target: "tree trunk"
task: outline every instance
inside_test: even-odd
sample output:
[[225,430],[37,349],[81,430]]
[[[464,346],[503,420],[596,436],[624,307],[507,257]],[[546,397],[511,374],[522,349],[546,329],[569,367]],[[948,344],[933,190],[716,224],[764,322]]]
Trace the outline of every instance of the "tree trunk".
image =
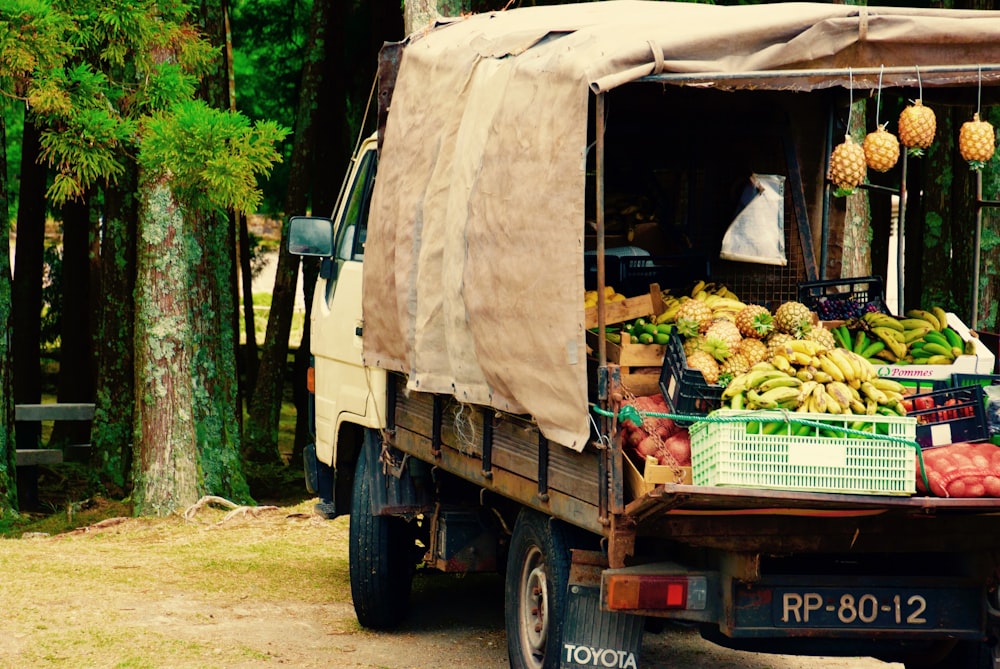
[[[202,214],[189,210],[184,215],[191,220],[185,227],[191,231],[193,244],[191,248],[192,294],[193,397],[200,472],[200,494],[213,494],[241,503],[252,502],[240,462],[241,412],[237,367],[236,288],[234,258],[236,252],[234,222],[228,215]],[[203,28],[210,42],[219,49],[215,72],[202,79],[202,97],[213,108],[224,111],[230,109],[230,68],[227,44],[226,16],[228,9],[226,0],[202,1]]]
[[0,238],[3,242],[0,246],[0,519],[15,516],[18,509],[16,481],[16,451],[14,439],[14,414],[12,349],[10,336],[11,330],[11,303],[12,293],[9,236],[10,238],[6,146],[6,132],[4,115],[0,112]]
[[101,479],[122,488],[124,494],[130,487],[130,473],[132,462],[134,387],[134,309],[133,292],[135,288],[137,224],[138,213],[135,196],[137,185],[135,164],[130,162],[118,184],[105,190],[105,210],[101,236],[100,291],[97,348],[98,367],[95,414],[91,442],[91,463],[97,470]]
[[[295,297],[299,266],[298,257],[287,252],[287,225],[283,225],[272,300],[257,382],[246,424],[246,443],[244,454],[245,460],[264,465],[281,465],[278,451],[278,428],[288,356],[288,342]],[[290,165],[289,189],[286,197],[285,210],[289,215],[307,212],[310,158],[314,144],[317,100],[322,82],[323,51],[334,0],[314,0],[297,116],[296,128]]]
[[194,244],[191,271],[193,374],[192,379],[197,448],[201,473],[199,493],[217,495],[241,504],[252,502],[248,486],[242,472],[240,453],[239,400],[237,390],[237,376],[232,315],[237,311],[231,284],[232,274],[228,217],[223,215],[197,217],[187,212],[193,223],[186,226]]
[[[12,301],[14,398],[16,403],[37,403],[41,401],[40,332],[42,298],[43,254],[45,223],[45,195],[47,171],[44,165],[37,162],[40,148],[38,128],[26,116],[22,140],[21,177]],[[16,426],[16,439],[20,448],[38,448],[40,439],[40,425],[31,423],[21,423]]]
[[191,232],[165,178],[149,184],[140,178],[141,205],[137,257],[135,357],[137,385],[133,503],[135,515],[166,515],[196,502],[199,497],[198,474],[199,460],[195,430],[191,310],[192,284],[189,242]]
[[[63,206],[63,239],[62,272],[60,283],[62,294],[60,341],[60,360],[57,393],[59,402],[93,402],[94,390],[92,343],[90,283],[90,208],[89,199],[83,202],[75,201]],[[69,444],[84,444],[90,442],[90,423],[81,421],[62,421],[55,424],[48,445],[57,448]]]

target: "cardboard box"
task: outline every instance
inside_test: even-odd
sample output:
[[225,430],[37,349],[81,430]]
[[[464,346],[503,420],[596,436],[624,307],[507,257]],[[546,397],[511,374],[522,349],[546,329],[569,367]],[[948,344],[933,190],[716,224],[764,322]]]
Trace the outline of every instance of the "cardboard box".
[[876,367],[878,375],[902,382],[916,382],[940,380],[949,380],[954,373],[976,373],[989,374],[993,372],[996,362],[995,356],[978,337],[974,336],[963,322],[953,313],[948,313],[948,324],[966,341],[972,341],[975,347],[975,354],[958,356],[951,365],[893,365],[888,363]]
[[690,485],[692,481],[692,470],[691,466],[683,467],[670,467],[657,464],[655,458],[648,458],[641,473],[629,456],[625,454],[623,458],[626,483],[634,498],[640,497],[650,492],[658,485],[666,483],[673,483]]

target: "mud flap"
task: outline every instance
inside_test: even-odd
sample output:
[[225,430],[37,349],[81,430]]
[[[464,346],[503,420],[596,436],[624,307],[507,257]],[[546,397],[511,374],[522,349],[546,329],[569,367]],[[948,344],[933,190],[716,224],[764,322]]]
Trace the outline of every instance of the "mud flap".
[[369,466],[367,470],[371,477],[372,515],[391,515],[411,518],[419,514],[432,511],[433,507],[432,498],[426,482],[428,478],[427,465],[421,461],[406,456],[403,452],[391,447],[381,449],[379,443],[374,443],[378,434],[371,430],[366,430],[365,444],[360,457],[369,458]]
[[638,669],[645,622],[644,617],[611,612],[601,610],[600,601],[601,572],[607,567],[607,560],[601,553],[574,550],[567,588],[560,660],[559,669],[582,669],[586,667],[605,667],[619,669]]

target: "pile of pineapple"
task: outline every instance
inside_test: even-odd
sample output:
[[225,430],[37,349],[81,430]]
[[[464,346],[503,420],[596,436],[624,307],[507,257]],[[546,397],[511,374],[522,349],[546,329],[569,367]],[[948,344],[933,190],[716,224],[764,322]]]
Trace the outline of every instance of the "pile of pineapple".
[[[933,110],[923,105],[921,99],[916,99],[901,112],[898,121],[899,139],[886,130],[887,124],[880,124],[875,131],[868,134],[860,146],[848,134],[843,142],[834,148],[831,156],[828,176],[840,195],[847,195],[864,182],[868,168],[884,173],[896,165],[900,154],[900,142],[911,156],[919,156],[933,141],[936,131],[936,117]],[[988,122],[981,120],[978,111],[971,120],[962,124],[959,134],[959,152],[973,170],[981,170],[994,154],[996,142],[994,127]]]
[[828,348],[834,348],[836,343],[831,332],[817,322],[811,310],[801,302],[789,301],[782,304],[772,313],[766,306],[744,303],[725,287],[700,281],[689,295],[676,296],[663,294],[667,309],[656,321],[674,324],[684,339],[684,347],[688,366],[701,372],[709,384],[723,383],[747,371],[757,363],[767,361],[783,350],[787,343],[796,339],[813,340]]

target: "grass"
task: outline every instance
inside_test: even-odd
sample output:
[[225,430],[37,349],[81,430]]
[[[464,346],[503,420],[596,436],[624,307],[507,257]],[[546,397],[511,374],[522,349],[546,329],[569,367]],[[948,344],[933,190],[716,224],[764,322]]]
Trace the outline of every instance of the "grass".
[[[206,506],[189,521],[177,516],[159,519],[123,519],[115,525],[55,536],[0,540],[0,570],[15,577],[4,580],[5,633],[0,645],[0,665],[43,667],[229,667],[270,665],[272,658],[264,634],[229,634],[249,615],[248,626],[265,621],[267,611],[285,607],[291,612],[339,603],[343,621],[336,615],[326,622],[333,630],[347,628],[351,620],[346,544],[347,520],[321,521],[311,514],[311,501],[224,521],[226,511]],[[288,634],[280,625],[273,634]]]

